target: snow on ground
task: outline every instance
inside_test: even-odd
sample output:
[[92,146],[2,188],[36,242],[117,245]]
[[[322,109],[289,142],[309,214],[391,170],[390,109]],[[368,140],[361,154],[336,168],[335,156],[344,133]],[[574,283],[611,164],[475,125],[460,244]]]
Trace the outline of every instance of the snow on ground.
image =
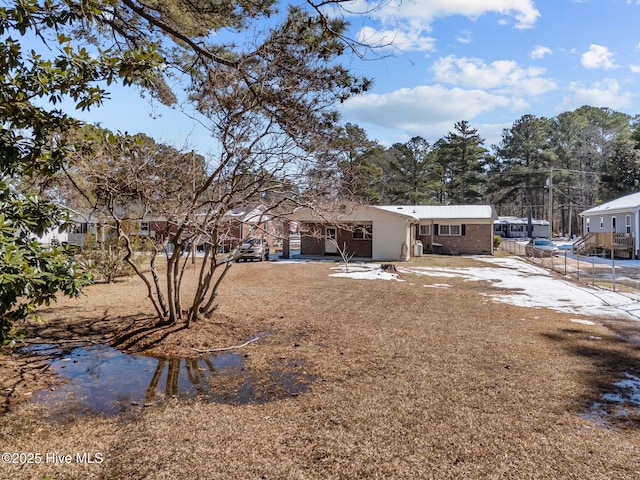
[[[483,267],[453,268],[409,266],[398,268],[399,272],[433,277],[452,278],[463,278],[467,281],[487,281],[501,290],[499,294],[486,293],[492,301],[532,308],[548,308],[561,312],[584,316],[614,317],[640,320],[640,303],[636,300],[617,293],[595,288],[580,286],[553,276],[547,270],[515,257],[504,258],[486,257],[476,257],[490,266]],[[338,273],[331,273],[329,276],[371,280],[377,279],[403,281],[399,279],[397,274],[383,271],[378,263],[349,264],[348,271],[344,264],[331,268]],[[442,283],[424,285],[431,288],[446,288],[450,286]]]
[[570,319],[570,322],[586,325],[595,325],[595,322],[589,321],[590,320],[578,319]]
[[397,273],[392,273],[381,270],[381,264],[370,263],[359,263],[355,264],[349,264],[348,267],[343,264],[332,268],[332,270],[336,270],[340,273],[329,274],[333,277],[343,277],[357,279],[374,280],[378,279],[387,280],[405,281],[398,279]]
[[[501,293],[487,294],[493,301],[506,303],[533,308],[548,308],[577,315],[592,317],[601,317],[605,316],[640,320],[640,303],[636,300],[614,292],[576,285],[553,276],[546,270],[514,257],[504,258],[478,257],[478,259],[491,265],[485,267],[451,268],[406,266],[398,269],[400,273],[449,278],[460,277],[468,281],[489,281],[493,286],[501,289]],[[613,408],[608,411],[600,401],[595,403],[585,417],[606,424],[611,416],[625,419],[637,414],[640,408],[640,377],[626,373],[625,378],[613,384],[610,391],[602,395],[602,401]],[[374,280],[372,279],[399,280],[397,274],[383,271],[380,264],[368,263],[349,264],[348,272],[344,264],[331,269],[339,271],[330,276]],[[595,325],[594,321],[572,317],[571,322],[586,325]],[[423,285],[432,288],[450,288],[449,284],[436,283]],[[600,336],[589,336],[592,341],[602,340]]]
[[472,281],[484,280],[491,282],[493,286],[512,292],[506,293],[488,294],[493,301],[533,308],[545,307],[558,311],[587,316],[625,317],[640,321],[640,303],[621,294],[576,285],[550,275],[548,271],[515,257],[504,258],[478,257],[481,261],[491,264],[491,266],[450,269],[431,267],[415,267],[403,268],[404,271],[422,275],[451,277],[453,275]]
[[[636,299],[615,292],[587,286],[581,286],[551,275],[549,271],[517,257],[499,257],[478,256],[477,260],[490,264],[485,267],[452,268],[436,267],[407,266],[397,267],[399,273],[403,273],[442,278],[462,278],[468,281],[486,281],[500,289],[500,293],[486,293],[492,301],[532,308],[549,308],[560,312],[589,317],[616,317],[640,321],[640,302]],[[395,273],[383,271],[380,263],[353,262],[346,267],[344,263],[337,264],[335,259],[330,261],[336,264],[330,276],[365,280],[387,280],[404,281]],[[430,288],[450,288],[447,283],[435,283],[423,285]],[[274,262],[279,264],[300,263],[300,259]],[[304,261],[318,262],[318,260],[308,259]]]

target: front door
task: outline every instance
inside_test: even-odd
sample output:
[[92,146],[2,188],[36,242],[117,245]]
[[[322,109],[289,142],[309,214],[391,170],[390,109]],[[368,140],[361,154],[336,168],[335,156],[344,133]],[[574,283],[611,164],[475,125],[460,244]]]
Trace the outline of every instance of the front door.
[[333,254],[337,253],[337,227],[325,227],[325,253],[329,254]]

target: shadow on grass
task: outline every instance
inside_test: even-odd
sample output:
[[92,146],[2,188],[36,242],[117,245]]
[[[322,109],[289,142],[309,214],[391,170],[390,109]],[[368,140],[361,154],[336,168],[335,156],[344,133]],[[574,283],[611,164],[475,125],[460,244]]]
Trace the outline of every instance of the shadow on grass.
[[576,400],[581,418],[597,423],[604,428],[640,428],[640,349],[617,331],[615,336],[604,337],[594,336],[591,332],[577,328],[566,328],[555,334],[543,334],[544,337],[560,345],[568,353],[586,360],[592,367],[578,378],[587,388],[587,393]]
[[175,324],[171,324],[160,322],[147,321],[146,323],[135,328],[126,329],[116,334],[110,342],[111,346],[123,350],[133,350],[142,352],[160,344],[171,334],[186,329],[186,323]]

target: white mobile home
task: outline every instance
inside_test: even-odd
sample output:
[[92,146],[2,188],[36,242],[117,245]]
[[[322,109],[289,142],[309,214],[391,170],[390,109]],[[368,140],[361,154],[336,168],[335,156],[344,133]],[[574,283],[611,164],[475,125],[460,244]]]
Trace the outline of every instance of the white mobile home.
[[[494,222],[494,233],[504,238],[524,238],[528,237],[528,227],[529,221],[527,217],[505,216],[501,216]],[[550,238],[549,223],[547,220],[531,219],[532,231],[532,238],[542,237],[545,238]]]

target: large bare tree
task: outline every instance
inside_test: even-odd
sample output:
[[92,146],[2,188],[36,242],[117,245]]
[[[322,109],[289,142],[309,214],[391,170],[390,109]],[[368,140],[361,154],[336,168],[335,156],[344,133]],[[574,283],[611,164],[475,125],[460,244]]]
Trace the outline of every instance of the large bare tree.
[[[215,311],[217,290],[232,262],[217,253],[226,229],[226,214],[239,206],[260,206],[265,215],[282,215],[309,200],[305,196],[310,190],[298,182],[309,168],[311,153],[319,149],[335,126],[338,118],[331,106],[367,89],[369,81],[352,76],[339,62],[341,56],[359,47],[345,36],[347,24],[338,17],[330,17],[328,8],[340,6],[341,1],[289,5],[287,12],[277,12],[278,2],[241,0],[148,2],[126,0],[90,3],[103,12],[96,25],[82,25],[74,32],[97,46],[108,40],[126,46],[151,44],[167,62],[163,74],[143,83],[163,102],[173,104],[180,98],[192,103],[219,146],[205,159],[195,154],[175,151],[139,136],[88,133],[95,143],[91,148],[86,131],[59,139],[70,146],[72,162],[67,166],[68,179],[80,190],[85,203],[110,214],[117,234],[128,250],[126,259],[146,284],[149,296],[161,321],[172,323],[183,321],[188,324]],[[171,226],[164,236],[155,238],[150,273],[138,267],[127,223],[133,219],[163,217]],[[185,299],[182,279],[194,244],[206,245],[200,264],[195,295]],[[156,254],[167,252],[167,266],[163,279],[156,265]],[[174,81],[185,89],[174,93],[168,86]]]

